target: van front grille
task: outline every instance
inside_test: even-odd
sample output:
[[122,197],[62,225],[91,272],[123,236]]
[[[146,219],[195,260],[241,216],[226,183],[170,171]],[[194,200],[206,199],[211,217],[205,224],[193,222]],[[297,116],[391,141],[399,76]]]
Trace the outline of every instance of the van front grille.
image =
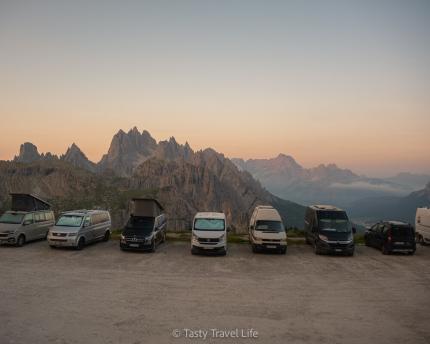
[[199,243],[206,244],[214,244],[219,243],[219,239],[217,238],[200,238],[198,239]]
[[60,233],[54,232],[53,231],[52,236],[61,237],[66,237],[67,235],[67,233]]

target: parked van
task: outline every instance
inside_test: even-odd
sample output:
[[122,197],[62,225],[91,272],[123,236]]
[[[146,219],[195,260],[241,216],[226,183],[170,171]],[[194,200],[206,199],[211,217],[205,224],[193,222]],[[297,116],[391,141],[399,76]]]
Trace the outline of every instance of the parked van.
[[4,213],[0,218],[0,244],[11,244],[19,247],[32,240],[45,239],[49,230],[55,223],[54,213],[50,209],[50,204],[31,194],[11,194],[12,198],[12,210]]
[[383,254],[389,254],[393,252],[402,252],[410,254],[414,254],[416,249],[415,236],[414,228],[409,224],[397,221],[383,221],[376,224],[366,230],[364,238],[366,246],[371,246],[380,249]]
[[285,254],[287,250],[287,237],[284,225],[278,211],[271,206],[257,206],[254,210],[250,220],[249,229],[249,238],[252,249],[254,253],[264,249],[272,250],[276,250],[283,254]]
[[195,215],[192,226],[191,247],[191,254],[206,253],[217,253],[221,255],[226,255],[227,251],[227,229],[226,217],[224,213],[214,212],[200,212]]
[[69,211],[61,214],[54,226],[48,233],[48,243],[52,248],[57,247],[73,247],[79,250],[83,249],[86,244],[100,240],[107,241],[110,239],[111,231],[111,220],[109,212],[104,210],[76,210],[74,211]]
[[430,243],[430,208],[418,208],[416,214],[415,224],[416,236],[417,242],[418,242],[423,245],[427,243]]
[[129,210],[130,216],[121,234],[120,243],[120,248],[123,250],[145,250],[154,252],[159,244],[165,242],[166,238],[167,221],[164,209],[158,201],[154,199],[140,198],[135,198],[130,201]]
[[355,247],[353,235],[356,230],[352,226],[345,211],[336,207],[327,205],[314,205],[307,208],[305,216],[305,237],[307,243],[313,245],[315,254],[328,253],[338,253],[353,256]]

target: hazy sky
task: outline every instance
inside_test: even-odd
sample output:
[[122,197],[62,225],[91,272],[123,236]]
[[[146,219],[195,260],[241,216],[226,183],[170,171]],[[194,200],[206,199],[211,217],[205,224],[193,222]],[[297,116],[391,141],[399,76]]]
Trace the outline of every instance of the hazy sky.
[[120,128],[127,130],[136,125],[140,130],[147,129],[158,141],[174,135],[179,142],[188,141],[194,149],[212,147],[230,157],[258,158],[275,156],[280,152],[292,155],[305,166],[333,162],[358,172],[373,175],[393,174],[399,171],[430,172],[430,1],[319,1],[100,1],[0,1],[0,159],[11,159],[18,151],[20,142],[31,141],[41,150],[61,154],[74,141],[95,162],[107,151],[111,138]]

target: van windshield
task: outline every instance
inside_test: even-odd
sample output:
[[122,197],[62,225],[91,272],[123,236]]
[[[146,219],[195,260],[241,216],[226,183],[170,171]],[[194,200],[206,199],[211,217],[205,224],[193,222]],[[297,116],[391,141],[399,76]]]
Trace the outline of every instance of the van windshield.
[[8,213],[4,213],[0,218],[0,223],[13,224],[21,224],[24,216],[24,214],[14,213],[6,212]]
[[195,220],[194,227],[195,230],[210,231],[224,231],[225,229],[225,221],[222,219],[208,219],[200,218]]
[[131,216],[128,222],[127,222],[125,230],[129,230],[138,231],[144,234],[150,234],[153,230],[155,221],[155,217],[149,217]]
[[265,231],[281,232],[285,230],[283,227],[282,222],[278,221],[260,220],[258,220],[255,228],[256,230]]
[[62,215],[58,220],[56,224],[56,226],[75,227],[80,227],[82,223],[83,219],[83,216],[73,215]]

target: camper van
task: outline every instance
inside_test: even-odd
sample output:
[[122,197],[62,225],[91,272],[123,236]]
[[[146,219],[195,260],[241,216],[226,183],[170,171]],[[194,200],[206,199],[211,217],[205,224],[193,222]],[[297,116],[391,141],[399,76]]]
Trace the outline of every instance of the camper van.
[[158,201],[154,199],[142,198],[135,198],[130,201],[129,208],[129,218],[121,234],[120,243],[120,248],[123,250],[138,250],[154,252],[158,245],[166,241],[167,220],[164,211],[164,209]]
[[352,256],[355,248],[353,235],[356,230],[352,226],[345,211],[336,207],[327,205],[314,205],[308,207],[305,214],[305,235],[306,243],[313,245],[315,254],[328,253],[349,255]]
[[104,210],[75,210],[62,213],[59,217],[53,228],[51,228],[48,234],[48,243],[51,248],[60,247],[72,247],[78,250],[82,249],[89,243],[101,240],[106,241],[110,240],[111,230],[111,220],[109,212]]
[[418,208],[416,213],[415,226],[416,236],[417,242],[418,242],[423,245],[429,243],[430,243],[430,208]]
[[287,238],[284,225],[278,211],[271,206],[257,206],[254,210],[250,220],[249,229],[249,238],[253,253],[255,253],[261,250],[275,250],[283,254],[285,254],[287,250]]
[[222,255],[226,255],[227,251],[227,229],[226,217],[224,213],[214,212],[200,212],[195,215],[192,226],[191,247],[191,254],[206,253],[216,253]]
[[0,218],[0,244],[7,244],[14,245],[19,247],[23,246],[26,242],[46,238],[49,230],[54,224],[55,220],[53,211],[50,210],[50,205],[46,202],[35,196],[30,194],[19,194],[13,193],[12,195],[12,205],[11,210],[4,213]]

